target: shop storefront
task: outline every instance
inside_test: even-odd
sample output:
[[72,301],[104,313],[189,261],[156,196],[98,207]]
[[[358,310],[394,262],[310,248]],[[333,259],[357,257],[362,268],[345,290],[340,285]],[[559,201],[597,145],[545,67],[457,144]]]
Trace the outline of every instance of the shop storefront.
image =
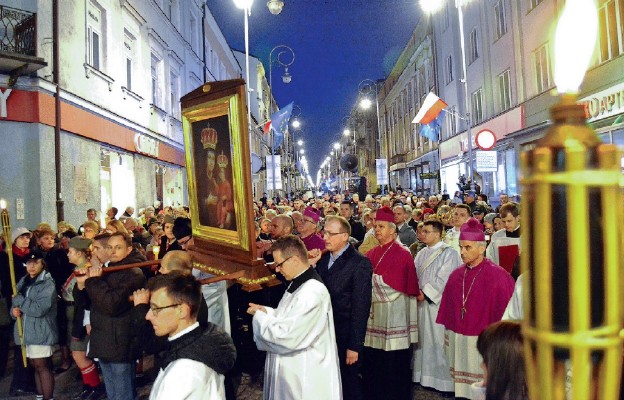
[[[517,143],[509,138],[524,130],[523,111],[523,106],[519,106],[492,119],[471,128],[473,156],[473,174],[476,182],[481,188],[481,192],[485,194],[490,198],[495,197],[501,192],[505,192],[512,196],[519,193],[518,180],[518,152]],[[458,184],[468,179],[469,146],[467,133],[464,132],[440,144],[440,157],[441,161],[440,176],[440,182],[442,193],[448,193],[452,199],[455,192],[459,190]],[[481,131],[486,129],[494,133],[498,142],[490,151],[497,151],[497,172],[479,172],[476,167],[476,152],[481,150],[475,144],[476,135]]]
[[[622,150],[624,150],[624,82],[623,82],[581,99],[579,103],[585,105],[588,117],[587,121],[590,127],[595,130],[602,142],[606,143],[615,144]],[[622,163],[624,173],[624,157]]]
[[[137,126],[118,119],[114,120],[103,115],[63,100],[60,139],[61,191],[64,204],[64,219],[77,226],[84,222],[86,210],[92,208],[103,211],[115,205],[121,212],[130,205],[137,211],[160,200],[164,205],[187,205],[184,153],[183,148],[159,139],[159,135],[146,131],[139,132]],[[0,89],[4,98],[0,123],[0,139],[3,144],[3,156],[0,160],[0,169],[6,172],[0,178],[2,197],[6,198],[19,226],[33,227],[40,222],[56,223],[56,182],[54,148],[54,98],[50,92],[41,87]]]
[[440,191],[438,183],[439,181],[439,163],[438,150],[436,149],[412,161],[407,164],[409,175],[410,188],[417,194],[428,195],[434,194]]

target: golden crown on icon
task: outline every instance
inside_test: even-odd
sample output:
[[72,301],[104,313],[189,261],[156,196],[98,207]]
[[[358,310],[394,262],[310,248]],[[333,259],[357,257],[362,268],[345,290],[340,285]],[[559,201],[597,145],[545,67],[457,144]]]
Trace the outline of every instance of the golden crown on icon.
[[228,157],[223,154],[223,150],[220,155],[217,158],[217,163],[220,168],[226,168],[228,164]]
[[218,141],[217,132],[214,128],[208,127],[201,130],[201,140],[204,149],[208,149],[215,150]]

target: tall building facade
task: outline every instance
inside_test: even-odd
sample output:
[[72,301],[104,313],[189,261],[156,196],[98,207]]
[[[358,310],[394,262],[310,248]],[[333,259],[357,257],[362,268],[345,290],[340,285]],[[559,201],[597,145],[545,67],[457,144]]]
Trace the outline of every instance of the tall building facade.
[[[2,15],[34,15],[33,55],[43,61],[43,67],[34,72],[12,68],[9,61],[25,57],[23,47],[16,45],[1,57],[0,85],[5,108],[0,118],[0,136],[4,146],[0,169],[11,172],[0,177],[0,191],[7,199],[21,226],[33,227],[41,221],[54,223],[57,218],[55,203],[57,195],[64,200],[64,219],[75,224],[83,223],[87,208],[105,210],[112,205],[120,209],[131,206],[138,210],[159,201],[165,205],[187,205],[187,197],[180,97],[207,81],[230,79],[241,76],[241,69],[214,19],[204,2],[172,0],[60,0],[56,17],[50,1],[26,1],[0,1],[0,5],[12,13]],[[55,172],[55,126],[60,126],[60,175]],[[19,41],[14,29],[5,28],[2,34],[8,43]],[[54,64],[53,43],[58,42],[58,65]],[[58,17],[58,38],[53,31],[53,19]],[[16,17],[13,26],[20,26],[22,17]],[[56,189],[57,176],[61,187],[60,195]],[[22,65],[32,65],[31,60],[22,60]],[[58,86],[59,101],[55,101]]]
[[[411,111],[408,94],[410,80],[394,71],[412,72],[416,67],[406,67],[405,55],[413,53],[415,35],[407,45],[393,72],[397,78],[389,77],[383,89],[382,129],[384,140],[389,145],[386,154],[389,160],[391,184],[427,193],[427,187],[417,185],[409,171],[401,173],[403,166],[410,167],[419,156],[419,143],[425,146],[424,139],[418,136],[419,124],[408,126],[406,117],[416,113],[426,91],[432,91],[448,104],[447,113],[441,131],[439,147],[434,151],[428,170],[439,169],[439,189],[452,197],[458,186],[469,174],[468,127],[471,133],[473,150],[472,169],[475,180],[486,195],[495,196],[503,192],[512,196],[520,193],[519,180],[519,154],[534,147],[550,125],[549,108],[558,101],[554,79],[554,34],[556,23],[565,3],[552,0],[499,0],[463,3],[464,53],[460,44],[459,15],[454,2],[446,0],[440,11],[421,20],[414,33],[431,23],[432,54],[433,77],[425,92],[418,92],[413,101],[415,109]],[[586,106],[588,121],[604,142],[624,145],[624,0],[602,0],[597,3],[599,14],[598,43],[579,93],[580,102]],[[479,171],[475,162],[477,147],[474,139],[483,129],[493,132],[498,140],[495,145],[497,170],[493,172]],[[466,68],[466,85],[463,80],[463,62]]]

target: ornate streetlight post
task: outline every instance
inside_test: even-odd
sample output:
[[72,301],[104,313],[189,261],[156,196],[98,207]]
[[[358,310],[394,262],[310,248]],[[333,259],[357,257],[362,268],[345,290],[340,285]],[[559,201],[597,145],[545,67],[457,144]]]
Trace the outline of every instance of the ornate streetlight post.
[[[360,107],[365,110],[369,110],[372,105],[372,102],[369,97],[373,92],[375,96],[376,115],[378,135],[377,139],[379,151],[379,158],[382,158],[382,152],[381,129],[380,123],[379,110],[378,91],[377,82],[370,79],[363,79],[358,85],[358,91],[360,96],[363,96],[360,102]],[[380,184],[382,195],[384,192],[384,186]]]
[[[291,83],[292,77],[288,71],[288,67],[294,63],[295,58],[295,54],[292,48],[285,45],[281,44],[274,47],[271,51],[269,57],[269,74],[270,100],[270,109],[273,109],[273,101],[272,68],[274,62],[277,62],[280,66],[284,67],[284,73],[282,76],[282,82],[286,84]],[[273,169],[272,174],[273,186],[273,197],[276,191],[275,166],[274,158],[275,152],[275,148],[274,133],[272,133],[271,140],[271,154]],[[284,54],[288,54],[291,60],[287,62],[282,61],[280,57]],[[276,57],[273,59],[273,53],[278,50]]]

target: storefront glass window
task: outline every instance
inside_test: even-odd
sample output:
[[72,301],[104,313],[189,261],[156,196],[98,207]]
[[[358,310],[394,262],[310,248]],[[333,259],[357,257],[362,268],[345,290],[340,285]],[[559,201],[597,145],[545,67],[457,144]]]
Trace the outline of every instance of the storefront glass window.
[[506,191],[509,196],[515,195],[519,193],[519,190],[517,184],[517,170],[516,155],[515,150],[511,149],[506,151],[505,152],[506,181],[507,183]]
[[609,132],[605,132],[603,133],[598,133],[598,136],[602,143],[611,143],[610,134]]
[[615,144],[621,147],[624,147],[624,127],[622,127],[612,132],[613,144]]

